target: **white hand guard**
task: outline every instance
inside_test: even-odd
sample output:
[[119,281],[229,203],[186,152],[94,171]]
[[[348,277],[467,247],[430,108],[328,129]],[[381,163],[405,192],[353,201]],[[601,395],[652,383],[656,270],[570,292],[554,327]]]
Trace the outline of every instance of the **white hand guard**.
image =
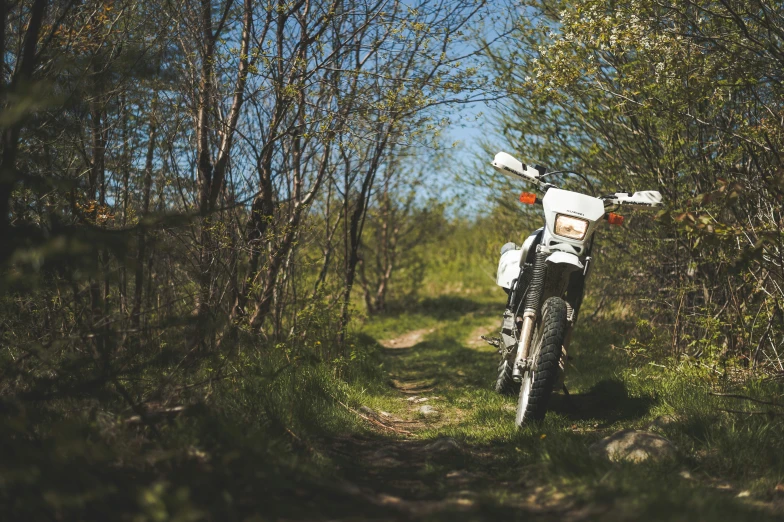
[[618,205],[625,207],[638,208],[653,208],[662,206],[662,197],[659,191],[642,191],[633,193],[617,193],[601,197],[605,201],[605,206]]

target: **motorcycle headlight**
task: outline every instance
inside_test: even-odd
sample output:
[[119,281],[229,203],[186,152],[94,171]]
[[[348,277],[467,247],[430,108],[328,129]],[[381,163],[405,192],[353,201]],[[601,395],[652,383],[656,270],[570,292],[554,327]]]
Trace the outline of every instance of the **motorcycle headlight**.
[[556,215],[555,227],[554,234],[567,238],[577,240],[582,240],[585,236],[588,226],[588,221],[583,219],[578,218],[561,214]]

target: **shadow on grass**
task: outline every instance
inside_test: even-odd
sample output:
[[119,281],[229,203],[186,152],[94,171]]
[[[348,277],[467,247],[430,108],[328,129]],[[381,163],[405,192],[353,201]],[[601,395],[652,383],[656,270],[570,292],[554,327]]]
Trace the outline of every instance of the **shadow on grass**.
[[448,321],[458,319],[467,314],[471,313],[484,316],[496,313],[500,316],[503,311],[504,301],[499,297],[498,302],[486,302],[454,295],[443,295],[435,297],[426,298],[414,303],[404,301],[390,303],[387,311],[382,314],[387,317],[395,317],[405,313],[416,313],[428,316],[440,321]]
[[[451,413],[449,424],[435,424],[416,439],[402,439],[386,433],[342,436],[330,441],[333,464],[358,493],[353,500],[339,495],[330,500],[316,494],[317,504],[297,506],[304,514],[321,502],[328,503],[323,513],[349,518],[365,508],[362,519],[408,520],[415,519],[460,521],[508,518],[515,520],[562,520],[566,518],[628,520],[766,520],[774,518],[763,510],[679,476],[684,462],[616,465],[591,457],[587,448],[606,433],[590,429],[572,430],[572,424],[631,422],[645,417],[656,402],[654,395],[631,396],[624,382],[607,374],[608,365],[616,356],[595,343],[585,348],[584,392],[572,395],[573,409],[559,393],[552,398],[551,413],[543,424],[517,431],[512,425],[514,414],[509,408],[515,400],[501,398],[491,393],[497,355],[491,351],[467,348],[458,339],[462,335],[443,328],[439,333],[399,353],[400,357],[386,358],[387,370],[401,381],[432,381],[434,388],[426,394],[440,397],[440,401],[428,403]],[[441,441],[443,449],[432,448]]]
[[[378,435],[333,442],[333,448],[343,454],[333,461],[340,466],[340,475],[357,490],[356,498],[315,496],[316,503],[327,502],[322,513],[343,518],[361,513],[361,519],[405,520],[464,521],[505,519],[518,520],[598,520],[605,516],[609,520],[706,520],[717,521],[754,520],[759,522],[779,519],[770,512],[682,477],[678,463],[630,465],[615,465],[592,458],[587,453],[588,435],[555,430],[544,425],[540,430],[523,430],[510,437],[499,438],[489,443],[479,443],[458,437],[458,444],[448,449],[431,449],[447,439],[404,440]],[[292,519],[318,504],[301,502]],[[379,503],[387,509],[378,511]],[[541,430],[549,434],[541,438]]]
[[404,356],[389,359],[389,372],[394,377],[411,381],[424,380],[435,381],[440,391],[458,391],[462,393],[471,393],[472,389],[489,389],[494,378],[492,372],[498,356],[495,352],[473,350],[465,347],[456,339],[448,337],[422,341],[406,352],[400,351]]
[[549,410],[556,413],[560,413],[570,418],[582,420],[593,419],[607,425],[621,421],[633,421],[645,417],[656,403],[655,397],[648,395],[640,397],[633,397],[629,396],[625,383],[617,379],[605,379],[598,382],[585,393],[573,393],[568,396],[561,394],[554,394],[549,405]]
[[[409,352],[400,351],[402,356],[390,361],[389,369],[395,378],[412,381],[434,381],[440,390],[467,395],[492,389],[498,356],[495,352],[477,350],[464,347],[458,340],[449,336],[417,343]],[[653,395],[631,396],[622,380],[615,378],[604,378],[591,386],[587,391],[580,393],[571,393],[569,397],[559,392],[553,394],[548,410],[574,420],[592,420],[604,427],[619,422],[627,422],[643,419],[658,402]]]

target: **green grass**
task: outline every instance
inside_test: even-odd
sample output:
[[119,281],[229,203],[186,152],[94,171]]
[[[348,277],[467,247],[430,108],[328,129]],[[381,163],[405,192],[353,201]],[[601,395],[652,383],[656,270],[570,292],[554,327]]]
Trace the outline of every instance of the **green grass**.
[[[473,485],[480,500],[480,511],[487,514],[520,504],[520,483],[527,494],[532,484],[542,487],[540,503],[592,510],[612,520],[715,520],[776,519],[775,513],[784,506],[776,487],[784,478],[783,424],[780,419],[721,412],[728,400],[708,395],[711,390],[734,388],[736,392],[768,397],[778,392],[775,384],[761,385],[756,381],[731,385],[717,376],[716,372],[690,362],[657,365],[614,347],[623,345],[631,326],[621,321],[603,320],[579,326],[572,342],[567,381],[571,399],[555,394],[546,422],[517,431],[513,424],[515,399],[493,394],[491,387],[497,355],[487,346],[467,346],[468,337],[480,327],[496,324],[504,296],[486,294],[475,297],[445,296],[424,300],[418,307],[372,319],[363,331],[383,339],[417,328],[436,329],[406,354],[386,356],[382,370],[400,379],[433,381],[440,415],[415,433],[416,438],[428,441],[448,436],[460,441],[466,449],[459,459],[425,467],[423,481],[432,481],[434,491],[446,490],[439,480],[448,469],[465,468],[485,474],[488,478]],[[679,446],[679,457],[674,463],[612,464],[589,456],[588,446],[605,436],[623,428],[646,429],[655,418],[671,415],[671,422],[658,430]],[[407,407],[392,388],[379,392],[354,395],[353,399],[378,410],[404,415]],[[453,517],[455,513],[445,512],[432,519]],[[746,402],[742,407],[758,410]]]
[[[647,520],[775,520],[783,512],[784,454],[784,424],[779,416],[736,414],[721,410],[768,411],[768,405],[708,394],[723,390],[767,400],[782,395],[781,386],[774,381],[733,379],[699,361],[654,361],[625,348],[633,324],[605,318],[581,324],[573,337],[566,383],[572,397],[556,394],[545,422],[519,430],[513,425],[516,398],[498,396],[491,390],[498,355],[487,344],[475,342],[477,334],[497,328],[504,295],[491,285],[488,290],[429,296],[358,323],[346,352],[327,363],[308,356],[307,347],[279,347],[267,352],[248,350],[240,361],[242,375],[215,383],[212,400],[160,425],[160,439],[89,411],[41,432],[34,408],[4,415],[0,430],[5,441],[0,472],[4,519],[231,520],[401,520],[560,519]],[[672,418],[660,431],[680,448],[677,460],[663,463],[612,464],[591,456],[589,446],[617,429],[646,427],[663,414]],[[363,406],[409,423],[389,424],[412,434],[386,430],[361,417]],[[428,332],[410,349],[383,349],[379,343],[414,330]],[[425,449],[445,436],[457,440],[460,450],[440,452]],[[426,397],[439,414],[422,416],[408,397]],[[391,382],[408,383],[423,390],[404,395]]]

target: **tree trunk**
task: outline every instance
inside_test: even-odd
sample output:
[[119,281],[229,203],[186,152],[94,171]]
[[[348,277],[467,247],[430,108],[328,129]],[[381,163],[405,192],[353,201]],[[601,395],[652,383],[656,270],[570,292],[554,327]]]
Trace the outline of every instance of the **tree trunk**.
[[[339,341],[341,345],[345,340],[349,320],[350,300],[356,273],[356,269],[359,259],[359,250],[364,222],[368,207],[370,192],[376,174],[379,168],[389,135],[386,131],[376,146],[374,154],[366,171],[358,198],[348,223],[348,230],[346,236],[346,253],[345,276],[339,333]],[[346,216],[348,213],[348,204],[345,208]],[[348,198],[348,190],[345,197]]]
[[[133,309],[131,315],[131,323],[134,330],[139,330],[141,323],[140,319],[144,282],[144,267],[147,255],[146,246],[147,237],[144,220],[148,216],[150,209],[153,167],[157,133],[156,112],[158,98],[155,92],[153,96],[149,127],[149,132],[145,163],[142,196],[142,204],[137,236],[137,257],[135,267],[135,280]],[[138,338],[142,338],[139,332]]]
[[214,211],[223,186],[237,124],[242,106],[249,66],[249,52],[253,18],[252,0],[244,0],[240,58],[231,107],[227,117],[219,127],[220,138],[216,159],[211,158],[210,133],[214,132],[211,116],[215,113],[217,103],[214,82],[214,57],[215,43],[221,36],[225,15],[215,33],[212,18],[212,6],[210,0],[202,0],[201,21],[202,49],[196,136],[197,140],[197,170],[199,181],[199,209],[202,219],[199,235],[200,245],[197,280],[199,288],[195,313],[196,323],[193,330],[194,342],[212,347],[216,333],[211,326],[213,283],[213,269],[216,248],[211,231],[215,218]]
[[[17,181],[16,165],[21,127],[21,122],[17,121],[5,129],[2,135],[2,158],[0,162],[0,241],[5,247],[0,249],[0,266],[6,263],[14,250],[8,247],[10,243],[10,200]],[[24,39],[22,55],[19,60],[19,66],[11,81],[11,85],[0,90],[1,99],[5,107],[7,93],[17,94],[18,90],[26,88],[31,80],[36,63],[36,52],[41,25],[45,14],[47,4],[46,0],[35,0],[30,11],[30,17]],[[0,1],[0,60],[5,64],[5,48],[8,5],[5,1]]]

